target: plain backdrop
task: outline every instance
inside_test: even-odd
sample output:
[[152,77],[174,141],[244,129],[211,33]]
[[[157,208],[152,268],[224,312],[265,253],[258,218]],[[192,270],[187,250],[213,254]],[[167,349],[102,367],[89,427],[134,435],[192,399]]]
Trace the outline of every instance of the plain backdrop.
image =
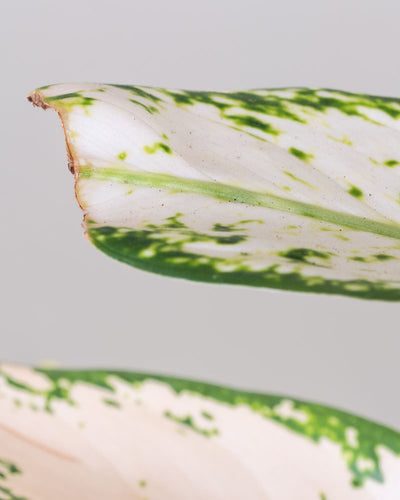
[[73,179],[67,169],[64,140],[56,114],[33,109],[24,97],[37,86],[68,81],[94,81],[208,90],[292,86],[318,86],[400,97],[399,21],[400,1],[344,0],[267,0],[225,1],[131,0],[96,1],[73,0],[5,1],[0,9],[1,91],[1,271],[0,360],[34,365],[51,359],[67,367],[110,367],[162,373],[212,381],[251,390],[286,394],[343,408],[400,429],[399,364],[400,342],[399,320],[400,305],[352,299],[193,283],[146,274],[105,257],[82,237],[81,214],[73,195]]

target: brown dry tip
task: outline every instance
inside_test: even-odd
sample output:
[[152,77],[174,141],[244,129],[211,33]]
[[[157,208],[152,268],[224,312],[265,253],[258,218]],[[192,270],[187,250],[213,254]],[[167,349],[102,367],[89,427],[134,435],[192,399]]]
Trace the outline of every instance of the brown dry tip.
[[37,91],[32,92],[27,98],[29,102],[30,102],[35,106],[43,108],[45,110],[49,108],[50,106],[44,102],[42,95]]

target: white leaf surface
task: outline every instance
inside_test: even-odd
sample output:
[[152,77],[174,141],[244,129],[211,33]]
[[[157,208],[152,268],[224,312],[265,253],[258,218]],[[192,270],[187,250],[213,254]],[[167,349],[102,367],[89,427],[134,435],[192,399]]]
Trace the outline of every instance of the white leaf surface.
[[337,294],[384,300],[400,300],[400,100],[330,90],[301,88],[228,92],[175,91],[122,85],[65,84],[46,87],[31,94],[30,100],[44,108],[52,107],[61,115],[66,135],[70,164],[76,179],[76,196],[85,214],[84,222],[87,235],[96,246],[111,256],[136,267],[167,275],[205,281]]

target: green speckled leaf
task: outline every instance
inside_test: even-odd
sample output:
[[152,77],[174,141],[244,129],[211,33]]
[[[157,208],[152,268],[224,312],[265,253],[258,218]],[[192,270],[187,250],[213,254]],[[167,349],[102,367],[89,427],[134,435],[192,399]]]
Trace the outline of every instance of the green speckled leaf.
[[0,369],[0,498],[7,500],[144,500],[245,500],[396,500],[400,494],[400,433],[396,431],[342,411],[285,397],[244,392],[204,383],[147,374],[116,371],[33,370],[28,368],[4,365]]
[[331,90],[302,88],[224,92],[175,91],[124,85],[66,84],[46,87],[33,93],[29,98],[37,105],[54,108],[62,118],[68,145],[70,167],[76,177],[76,196],[85,214],[84,223],[88,237],[97,247],[114,258],[139,268],[166,275],[204,281],[336,294],[383,300],[400,300],[400,99],[370,96]]

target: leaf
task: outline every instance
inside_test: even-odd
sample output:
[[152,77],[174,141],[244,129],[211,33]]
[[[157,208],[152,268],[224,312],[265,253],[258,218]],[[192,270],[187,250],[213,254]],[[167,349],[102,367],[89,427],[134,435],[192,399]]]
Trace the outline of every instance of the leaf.
[[241,500],[248,498],[257,500],[328,499],[365,500],[398,498],[400,471],[400,433],[342,411],[285,397],[244,392],[199,382],[140,373],[98,370],[94,371],[40,370],[5,365],[0,368],[1,397],[0,402],[0,498],[21,500],[87,499],[154,500],[174,499]]
[[227,92],[176,91],[125,85],[66,84],[46,87],[36,91],[29,98],[34,104],[55,109],[62,119],[67,141],[70,167],[75,176],[77,198],[84,212],[84,226],[88,237],[100,250],[121,261],[148,271],[200,281],[238,284],[301,291],[308,291],[394,301],[400,301],[400,99],[371,96],[333,90],[297,88]]

